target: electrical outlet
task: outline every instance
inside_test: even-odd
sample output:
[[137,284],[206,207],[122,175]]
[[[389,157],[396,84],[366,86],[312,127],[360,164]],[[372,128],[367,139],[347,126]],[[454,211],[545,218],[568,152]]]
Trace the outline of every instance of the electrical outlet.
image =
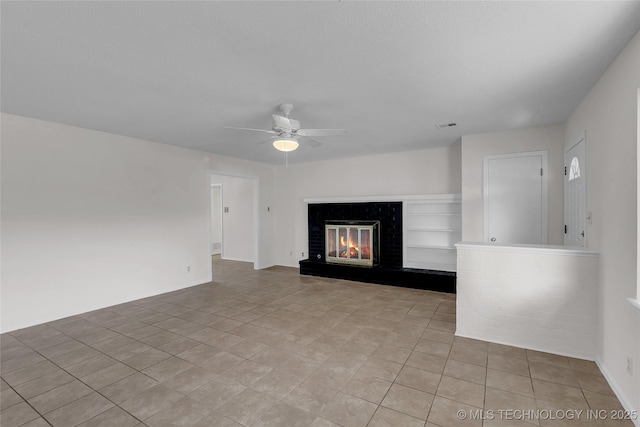
[[187,266],[187,272],[190,272],[191,271],[191,267],[189,266]]
[[304,256],[304,250],[301,254],[301,255],[304,259],[305,254]]
[[290,251],[290,256],[293,256],[293,251]]
[[631,356],[627,354],[626,359],[626,368],[629,375],[633,375],[633,360]]

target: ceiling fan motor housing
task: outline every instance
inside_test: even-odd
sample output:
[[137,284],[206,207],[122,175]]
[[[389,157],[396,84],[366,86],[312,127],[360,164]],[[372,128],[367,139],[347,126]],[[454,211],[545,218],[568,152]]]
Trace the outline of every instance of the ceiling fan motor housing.
[[278,108],[281,110],[284,115],[284,116],[288,118],[290,114],[294,107],[292,104],[284,103],[282,104],[280,104]]

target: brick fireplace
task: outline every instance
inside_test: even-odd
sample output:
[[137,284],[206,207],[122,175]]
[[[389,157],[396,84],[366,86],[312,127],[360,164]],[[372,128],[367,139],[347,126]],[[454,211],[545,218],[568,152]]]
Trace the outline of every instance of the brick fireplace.
[[383,203],[341,203],[309,204],[308,209],[308,232],[310,260],[316,261],[327,262],[326,252],[327,242],[325,227],[327,223],[342,224],[365,224],[378,223],[379,243],[379,258],[376,263],[381,266],[395,268],[402,267],[402,202],[385,202]]
[[403,202],[357,202],[355,203],[309,203],[308,208],[308,229],[309,259],[300,261],[300,274],[328,277],[358,281],[448,292],[455,292],[455,273],[403,267]]

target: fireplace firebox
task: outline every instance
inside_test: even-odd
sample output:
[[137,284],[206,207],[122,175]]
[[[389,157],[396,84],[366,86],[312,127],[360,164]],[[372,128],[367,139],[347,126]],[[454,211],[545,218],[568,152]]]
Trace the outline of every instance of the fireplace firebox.
[[365,266],[371,267],[378,264],[379,258],[380,225],[379,221],[325,221],[325,258],[327,262],[332,263],[347,264]]

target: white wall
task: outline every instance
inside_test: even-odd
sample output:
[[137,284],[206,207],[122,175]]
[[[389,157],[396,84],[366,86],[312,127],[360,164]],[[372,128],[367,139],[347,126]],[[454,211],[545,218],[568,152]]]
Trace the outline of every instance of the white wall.
[[297,267],[299,260],[307,258],[307,205],[302,201],[306,198],[327,197],[407,195],[416,194],[460,193],[460,146],[453,146],[398,153],[298,164],[291,164],[287,167],[281,166],[277,168],[277,208],[276,233],[278,237],[276,246],[277,256],[275,264]]
[[484,237],[483,170],[483,156],[512,153],[538,151],[548,151],[548,169],[547,173],[548,183],[548,245],[563,245],[563,161],[564,125],[555,125],[462,136],[462,241],[475,242],[483,241]]
[[[587,194],[587,210],[593,213],[593,224],[588,226],[588,248],[600,252],[598,315],[599,319],[598,362],[621,399],[636,410],[640,410],[640,314],[624,299],[636,296],[637,276],[637,229],[636,225],[638,117],[637,92],[640,85],[640,32],[625,48],[607,71],[580,104],[566,124],[565,146],[574,144],[579,133],[586,130]],[[626,370],[626,355],[632,356],[634,361],[634,375],[629,375]]]
[[[2,168],[2,216],[1,221],[2,277],[1,328],[4,332],[131,300],[211,281],[210,242],[210,174],[212,170],[255,176],[266,185],[260,192],[260,203],[272,204],[274,167],[258,164],[116,135],[10,115],[1,114]],[[261,219],[260,245],[270,248],[273,219],[266,216]],[[259,265],[271,266],[271,252],[264,251]]]
[[596,306],[598,253],[581,250],[572,250],[559,246],[500,245],[476,243],[459,243],[457,247],[457,296],[456,335],[518,347],[591,360],[595,357],[597,319],[593,316]]
[[228,208],[228,212],[223,212],[222,219],[223,250],[222,255],[223,259],[250,262],[254,261],[255,236],[254,215],[254,187],[255,179],[216,175],[214,173],[211,177],[211,184],[222,184],[222,204],[224,208]]

